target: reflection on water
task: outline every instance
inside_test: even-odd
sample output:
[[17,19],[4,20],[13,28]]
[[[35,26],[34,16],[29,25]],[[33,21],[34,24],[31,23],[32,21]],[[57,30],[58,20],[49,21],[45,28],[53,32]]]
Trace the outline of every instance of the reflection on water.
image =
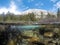
[[[41,25],[15,25],[3,26],[5,25],[2,26],[0,25],[0,44],[3,45],[47,45],[51,44],[52,45],[56,45],[60,44],[59,41],[60,43],[60,28],[54,27],[55,28],[51,28],[50,26],[41,27]],[[3,28],[3,31],[1,31],[2,30]],[[53,27],[53,26],[52,25],[52,27]]]
[[31,30],[40,28],[40,26],[38,25],[24,25],[22,26],[11,26],[12,29],[16,28],[22,30]]
[[[40,39],[37,37],[37,34],[35,34],[35,32],[32,31],[35,30],[37,31],[40,28],[40,25],[22,25],[20,26],[19,24],[18,26],[12,26],[10,27],[12,31],[14,30],[15,31],[16,30],[16,31],[20,31],[18,33],[20,33],[20,34],[16,34],[19,35],[17,40],[17,45],[28,45],[30,41],[34,40],[33,41],[36,41]],[[21,36],[21,37],[19,38],[19,36]],[[30,40],[29,38],[31,38]],[[34,38],[36,38],[34,39]],[[36,32],[37,33],[37,32]],[[15,36],[16,36],[16,35]],[[22,36],[21,35],[22,35]],[[23,39],[22,38],[23,38]],[[21,39],[22,39],[22,40]]]

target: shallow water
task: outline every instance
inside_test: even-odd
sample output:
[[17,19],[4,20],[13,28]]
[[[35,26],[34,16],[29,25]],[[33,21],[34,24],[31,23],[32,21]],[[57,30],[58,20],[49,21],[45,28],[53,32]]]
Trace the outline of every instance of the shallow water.
[[38,25],[24,25],[20,26],[11,26],[12,29],[17,28],[15,29],[24,30],[31,30],[40,28],[40,26]]

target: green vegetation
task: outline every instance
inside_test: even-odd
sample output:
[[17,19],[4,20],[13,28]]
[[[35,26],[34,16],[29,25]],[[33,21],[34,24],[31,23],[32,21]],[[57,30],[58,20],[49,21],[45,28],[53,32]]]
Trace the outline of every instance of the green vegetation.
[[[46,25],[40,25],[40,28],[39,29],[27,30],[21,31],[24,29],[20,29],[20,31],[18,28],[10,29],[12,28],[6,25],[0,25],[0,41],[1,43],[0,44],[3,45],[36,45],[34,44],[39,45],[37,44],[42,45],[42,44],[49,45],[50,43],[49,42],[49,41],[53,43],[53,44],[50,44],[52,45],[54,44],[54,45],[56,44],[54,43],[58,43],[56,45],[58,44],[60,45],[60,43],[57,42],[60,42],[60,25],[52,25],[48,24]],[[0,19],[1,23],[3,21],[11,22],[11,21],[15,22],[20,21],[41,21],[39,20],[43,19],[43,12],[41,12],[41,18],[36,18],[34,13],[31,13],[23,15],[16,15],[12,13],[8,12],[7,14],[2,13],[4,14],[0,14]],[[58,8],[57,14],[57,18],[56,17],[56,16],[49,13],[47,15],[45,19],[47,18],[47,19],[60,19],[60,11]],[[6,38],[5,39],[5,37],[6,37]],[[26,44],[26,42],[27,42],[27,43]],[[41,42],[42,42],[42,43],[41,44]]]
[[30,13],[25,15],[16,15],[12,13],[8,12],[8,13],[4,15],[5,14],[0,14],[0,21],[36,21],[37,19],[35,17],[34,13]]
[[[45,45],[49,45],[50,43],[48,43],[50,41],[52,42],[52,45],[54,44],[55,45],[55,43],[54,42],[55,42],[57,43],[60,44],[60,43],[58,43],[60,38],[60,28],[59,27],[60,27],[59,25],[56,26],[56,25],[40,25],[40,26],[43,26],[38,29],[33,29],[33,30],[25,30],[22,32],[22,30],[19,30],[17,28],[11,29],[11,28],[9,28],[6,30],[6,26],[9,27],[7,25],[5,26],[4,25],[0,25],[0,30],[3,30],[3,27],[5,27],[4,29],[5,31],[0,31],[0,37],[3,37],[3,39],[1,40],[1,38],[0,39],[2,43],[1,43],[1,45],[3,44],[3,45],[23,45],[24,44],[24,45],[34,45],[37,44],[38,45],[38,44],[41,45],[41,43]],[[7,38],[5,38],[5,35]],[[50,36],[50,35],[52,35]],[[55,41],[53,42],[53,41]],[[5,44],[4,43],[5,42]],[[4,39],[4,40],[3,39]],[[57,39],[58,39],[58,40]],[[2,40],[3,40],[3,41]],[[47,42],[46,42],[47,41]],[[7,42],[7,43],[6,43]]]
[[36,18],[37,15],[33,13],[25,14],[24,15],[14,14],[9,12],[6,14],[2,13],[1,15],[0,13],[0,22],[3,21],[9,21],[7,22],[16,21],[40,21],[42,19],[56,19],[56,15],[59,20],[60,16],[60,9],[58,7],[57,16],[56,14],[54,15],[55,14],[50,14],[49,11],[45,18],[44,17],[44,13],[42,12],[40,12],[41,14],[39,18],[38,17]]

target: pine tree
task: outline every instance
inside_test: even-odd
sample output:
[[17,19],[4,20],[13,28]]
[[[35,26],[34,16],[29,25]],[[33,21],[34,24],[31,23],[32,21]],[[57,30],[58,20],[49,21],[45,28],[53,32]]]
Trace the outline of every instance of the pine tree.
[[57,14],[57,18],[60,18],[60,8],[58,8]]
[[3,11],[2,16],[4,22],[5,20],[5,15]]
[[51,14],[49,12],[46,17],[47,19],[51,18]]
[[43,12],[41,12],[41,19],[43,19]]

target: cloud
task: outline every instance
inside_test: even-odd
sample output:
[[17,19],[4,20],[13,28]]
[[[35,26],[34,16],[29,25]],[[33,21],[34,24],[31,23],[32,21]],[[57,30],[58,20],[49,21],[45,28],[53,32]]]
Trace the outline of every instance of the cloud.
[[58,1],[54,6],[58,8],[60,8],[60,1]]
[[0,13],[1,15],[4,11],[5,15],[8,11],[8,9],[4,7],[3,7],[1,8],[0,9]]
[[18,0],[16,1],[21,2],[23,0]]
[[53,7],[48,10],[50,11],[56,13],[58,8],[60,8],[60,1],[57,2],[57,3],[53,5]]
[[54,3],[58,0],[50,0]]
[[40,7],[44,5],[44,4],[40,2],[39,2],[35,4],[35,7],[40,8],[42,8]]
[[[16,4],[14,1],[15,0],[11,0],[11,1],[8,8],[4,7],[1,7],[0,9],[0,13],[1,15],[4,11],[5,15],[8,11],[15,14],[22,14],[22,11],[26,10],[30,7],[24,5],[22,1],[21,4],[19,3],[21,7],[20,7],[17,5]],[[17,1],[18,1],[19,0],[17,0]],[[20,10],[20,11],[19,12],[19,10]]]
[[41,6],[45,4],[42,3],[36,3],[35,6]]
[[22,8],[24,9],[22,10],[26,10],[30,7],[26,6]]
[[0,8],[0,14],[4,12],[6,14],[8,11],[15,14],[20,14],[22,13],[17,10],[17,6],[16,6],[14,1],[13,0],[10,2],[10,6],[8,8],[4,7]]
[[17,7],[13,1],[11,1],[9,9],[10,12],[15,12],[17,8]]
[[35,0],[28,0],[28,2],[33,2]]
[[57,9],[57,8],[53,6],[53,7],[49,9],[49,13],[50,12],[56,13]]

